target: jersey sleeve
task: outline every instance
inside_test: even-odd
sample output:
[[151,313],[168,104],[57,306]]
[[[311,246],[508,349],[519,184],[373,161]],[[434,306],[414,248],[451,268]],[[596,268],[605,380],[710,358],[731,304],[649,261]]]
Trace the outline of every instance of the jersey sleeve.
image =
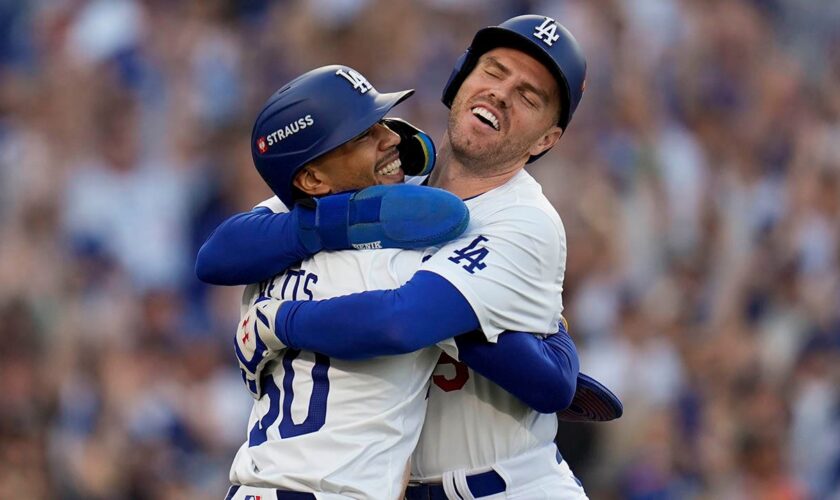
[[464,297],[473,309],[488,340],[493,342],[501,332],[507,330],[546,333],[554,333],[562,308],[562,286],[566,255],[565,232],[558,218],[554,219],[540,209],[530,206],[513,206],[495,213],[493,220],[469,230],[465,236],[444,246],[422,266],[421,270],[429,271],[439,275],[451,283]]

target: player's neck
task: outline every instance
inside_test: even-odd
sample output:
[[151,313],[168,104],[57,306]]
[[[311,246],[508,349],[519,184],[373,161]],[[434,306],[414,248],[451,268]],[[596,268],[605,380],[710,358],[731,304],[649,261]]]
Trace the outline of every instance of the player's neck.
[[495,172],[478,172],[463,165],[452,153],[449,141],[445,139],[438,153],[437,165],[430,175],[428,184],[448,191],[463,199],[471,198],[489,191],[506,183],[523,168],[519,165],[512,165],[506,168],[502,168]]

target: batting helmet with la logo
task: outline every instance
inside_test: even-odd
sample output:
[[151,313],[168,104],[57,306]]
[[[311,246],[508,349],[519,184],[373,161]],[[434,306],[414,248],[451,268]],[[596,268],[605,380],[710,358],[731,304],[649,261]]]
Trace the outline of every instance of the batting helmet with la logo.
[[[526,53],[538,60],[550,71],[557,81],[560,91],[562,108],[558,122],[558,126],[566,130],[582,97],[585,86],[586,68],[586,60],[576,40],[567,29],[550,17],[535,15],[522,15],[508,20],[497,26],[487,27],[477,32],[470,46],[457,62],[443,91],[442,100],[445,105],[450,106],[463,82],[475,67],[481,55],[497,47],[510,47]],[[529,162],[536,160],[539,156],[530,157]]]
[[390,93],[379,93],[361,73],[347,66],[331,65],[309,71],[280,88],[267,101],[258,115],[252,131],[251,142],[252,157],[258,172],[284,204],[291,207],[297,198],[291,182],[297,172],[306,164],[346,143],[380,121],[396,105],[412,95],[413,89]]

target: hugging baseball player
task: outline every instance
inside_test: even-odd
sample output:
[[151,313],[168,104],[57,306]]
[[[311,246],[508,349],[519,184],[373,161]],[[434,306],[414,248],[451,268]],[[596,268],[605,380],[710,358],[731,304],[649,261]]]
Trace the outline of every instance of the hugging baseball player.
[[[621,415],[620,403],[594,381],[579,376],[574,346],[560,320],[562,281],[565,265],[565,236],[560,219],[523,167],[552,148],[568,125],[582,95],[586,64],[571,34],[552,19],[538,16],[521,16],[478,32],[445,87],[443,101],[452,108],[439,162],[427,181],[466,200],[472,222],[457,240],[423,252],[390,250],[322,253],[260,285],[250,285],[243,303],[243,323],[237,333],[238,358],[251,391],[261,398],[255,403],[249,440],[238,453],[231,475],[234,484],[271,486],[270,494],[310,494],[317,498],[394,498],[400,494],[397,477],[416,441],[407,498],[585,498],[584,492],[553,444],[557,426],[555,412],[567,408],[573,395],[583,395],[569,410],[572,418],[606,419]],[[315,196],[361,185],[329,186],[329,165],[319,171],[296,171],[293,185],[271,176],[265,164],[260,172],[286,206],[294,203],[292,188]],[[382,176],[399,175],[400,166],[387,145],[388,130],[373,124],[379,156],[373,155],[366,169]],[[353,219],[364,211],[379,223],[386,217],[384,190],[372,193],[382,203],[361,209],[365,199],[340,194],[339,211]],[[274,233],[293,236],[283,255],[303,252],[306,217],[298,215]],[[423,431],[417,441],[426,388],[438,351],[428,347],[438,343],[453,356],[443,359],[432,379]],[[257,119],[255,162],[271,151]],[[263,263],[240,267],[238,279],[255,277]],[[257,227],[252,216],[227,232]],[[311,124],[304,118],[292,136],[302,136]],[[315,212],[334,210],[325,197]],[[355,78],[354,90],[368,87]],[[248,494],[242,486],[229,496]],[[371,291],[322,300],[364,289]],[[326,457],[314,451],[319,449],[331,449]]]

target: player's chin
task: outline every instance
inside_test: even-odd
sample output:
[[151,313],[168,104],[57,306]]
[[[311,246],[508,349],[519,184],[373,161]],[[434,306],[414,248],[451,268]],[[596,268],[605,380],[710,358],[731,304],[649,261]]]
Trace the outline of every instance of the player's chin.
[[460,149],[464,151],[471,151],[480,154],[485,151],[497,149],[505,147],[505,138],[497,131],[489,132],[485,129],[468,127],[452,142],[457,142]]
[[506,138],[503,134],[482,123],[473,120],[469,120],[461,125],[450,137],[454,147],[457,144],[461,149],[468,150],[474,150],[491,149],[504,146]]

